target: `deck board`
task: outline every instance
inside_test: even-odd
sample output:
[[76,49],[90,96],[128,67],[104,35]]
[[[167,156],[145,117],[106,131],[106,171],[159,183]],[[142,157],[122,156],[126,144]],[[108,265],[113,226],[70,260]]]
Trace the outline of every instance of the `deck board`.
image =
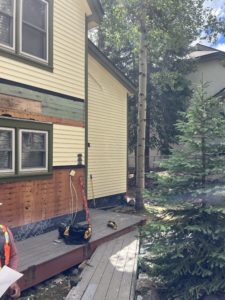
[[[143,217],[132,215],[108,212],[103,210],[91,209],[90,212],[93,229],[92,237],[88,244],[80,245],[65,245],[63,241],[58,243],[58,232],[54,231],[16,243],[19,254],[19,271],[26,274],[20,282],[22,289],[25,289],[32,286],[57,274],[77,264],[90,257],[96,248],[104,242],[114,239],[132,230],[136,226],[144,222]],[[108,221],[109,220],[113,220],[118,224],[118,229],[114,230],[106,226]]]
[[116,300],[120,299],[127,300],[133,300],[134,292],[134,280],[136,277],[138,252],[139,248],[139,240],[137,231],[133,231],[118,238],[113,241],[108,242],[98,247],[90,259],[90,264],[92,267],[87,266],[82,274],[82,279],[78,285],[71,290],[66,299],[67,300]]

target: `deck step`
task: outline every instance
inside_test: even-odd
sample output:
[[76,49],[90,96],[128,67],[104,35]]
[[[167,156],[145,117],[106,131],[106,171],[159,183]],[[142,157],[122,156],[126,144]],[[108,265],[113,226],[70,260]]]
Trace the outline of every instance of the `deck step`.
[[114,240],[105,243],[98,247],[95,251],[81,275],[82,279],[77,286],[73,288],[67,296],[66,300],[134,300],[134,291],[136,279],[137,265],[139,246],[139,240],[138,231],[134,229],[134,231],[119,237]]

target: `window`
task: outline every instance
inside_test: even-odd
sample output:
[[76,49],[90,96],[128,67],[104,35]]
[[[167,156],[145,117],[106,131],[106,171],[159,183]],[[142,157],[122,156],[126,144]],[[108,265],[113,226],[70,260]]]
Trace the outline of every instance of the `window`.
[[20,147],[19,145],[20,155],[19,153],[20,169],[22,171],[43,170],[47,170],[48,164],[48,133],[44,131],[21,130],[20,129],[19,142]]
[[10,48],[14,48],[15,32],[15,0],[0,0],[0,44],[2,44],[2,45]]
[[48,2],[40,0],[22,0],[22,13],[21,22],[22,20],[21,29],[21,52],[41,59],[47,61],[48,31]]
[[14,153],[15,149],[14,144],[14,138],[15,134],[14,133],[14,129],[12,129],[0,127],[0,173],[7,172],[7,173],[12,172],[14,172],[14,162],[15,164]]
[[0,42],[1,52],[4,51],[18,59],[28,62],[45,66],[52,66],[52,61],[53,59],[51,54],[53,45],[52,40],[53,30],[52,32],[53,6],[53,0],[0,0]]
[[4,177],[22,177],[27,175],[31,176],[32,175],[48,174],[51,172],[52,164],[52,124],[48,123],[41,123],[33,121],[16,119],[3,117],[0,117],[0,179]]

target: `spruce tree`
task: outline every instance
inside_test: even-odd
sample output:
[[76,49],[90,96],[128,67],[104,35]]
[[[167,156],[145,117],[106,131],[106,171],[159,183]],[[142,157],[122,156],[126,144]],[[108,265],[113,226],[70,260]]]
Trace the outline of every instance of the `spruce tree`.
[[143,229],[145,238],[148,242],[146,244],[147,255],[141,260],[141,268],[145,270],[151,277],[163,297],[162,299],[197,300],[209,295],[218,296],[225,293],[225,254],[224,250],[225,238],[225,215],[223,211],[203,204],[187,205],[180,206],[175,209],[169,209],[158,215]]
[[168,176],[161,181],[162,187],[164,187],[165,191],[176,192],[179,190],[184,190],[203,187],[214,177],[223,175],[225,170],[225,143],[224,139],[225,129],[225,122],[224,107],[225,99],[217,97],[208,97],[206,92],[207,84],[203,84],[195,89],[188,111],[182,114],[182,120],[179,121],[176,126],[180,133],[178,137],[179,147],[174,149],[170,158],[162,163],[162,166],[168,170]]

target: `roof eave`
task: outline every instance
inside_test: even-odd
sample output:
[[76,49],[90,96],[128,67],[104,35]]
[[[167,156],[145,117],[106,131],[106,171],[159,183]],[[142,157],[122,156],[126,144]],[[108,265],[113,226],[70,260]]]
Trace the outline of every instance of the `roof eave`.
[[89,40],[88,47],[88,51],[91,56],[92,56],[105,68],[125,87],[131,95],[135,94],[137,91],[137,89],[135,85],[118,69],[95,45]]
[[92,15],[88,16],[88,25],[89,29],[90,29],[99,25],[102,20],[104,13],[104,11],[101,4],[99,0],[88,0],[88,3],[90,8],[92,12]]
[[215,52],[217,53],[213,53],[207,54],[203,56],[196,58],[197,60],[201,61],[205,61],[218,59],[221,60],[221,59],[225,60],[225,53],[221,52]]

